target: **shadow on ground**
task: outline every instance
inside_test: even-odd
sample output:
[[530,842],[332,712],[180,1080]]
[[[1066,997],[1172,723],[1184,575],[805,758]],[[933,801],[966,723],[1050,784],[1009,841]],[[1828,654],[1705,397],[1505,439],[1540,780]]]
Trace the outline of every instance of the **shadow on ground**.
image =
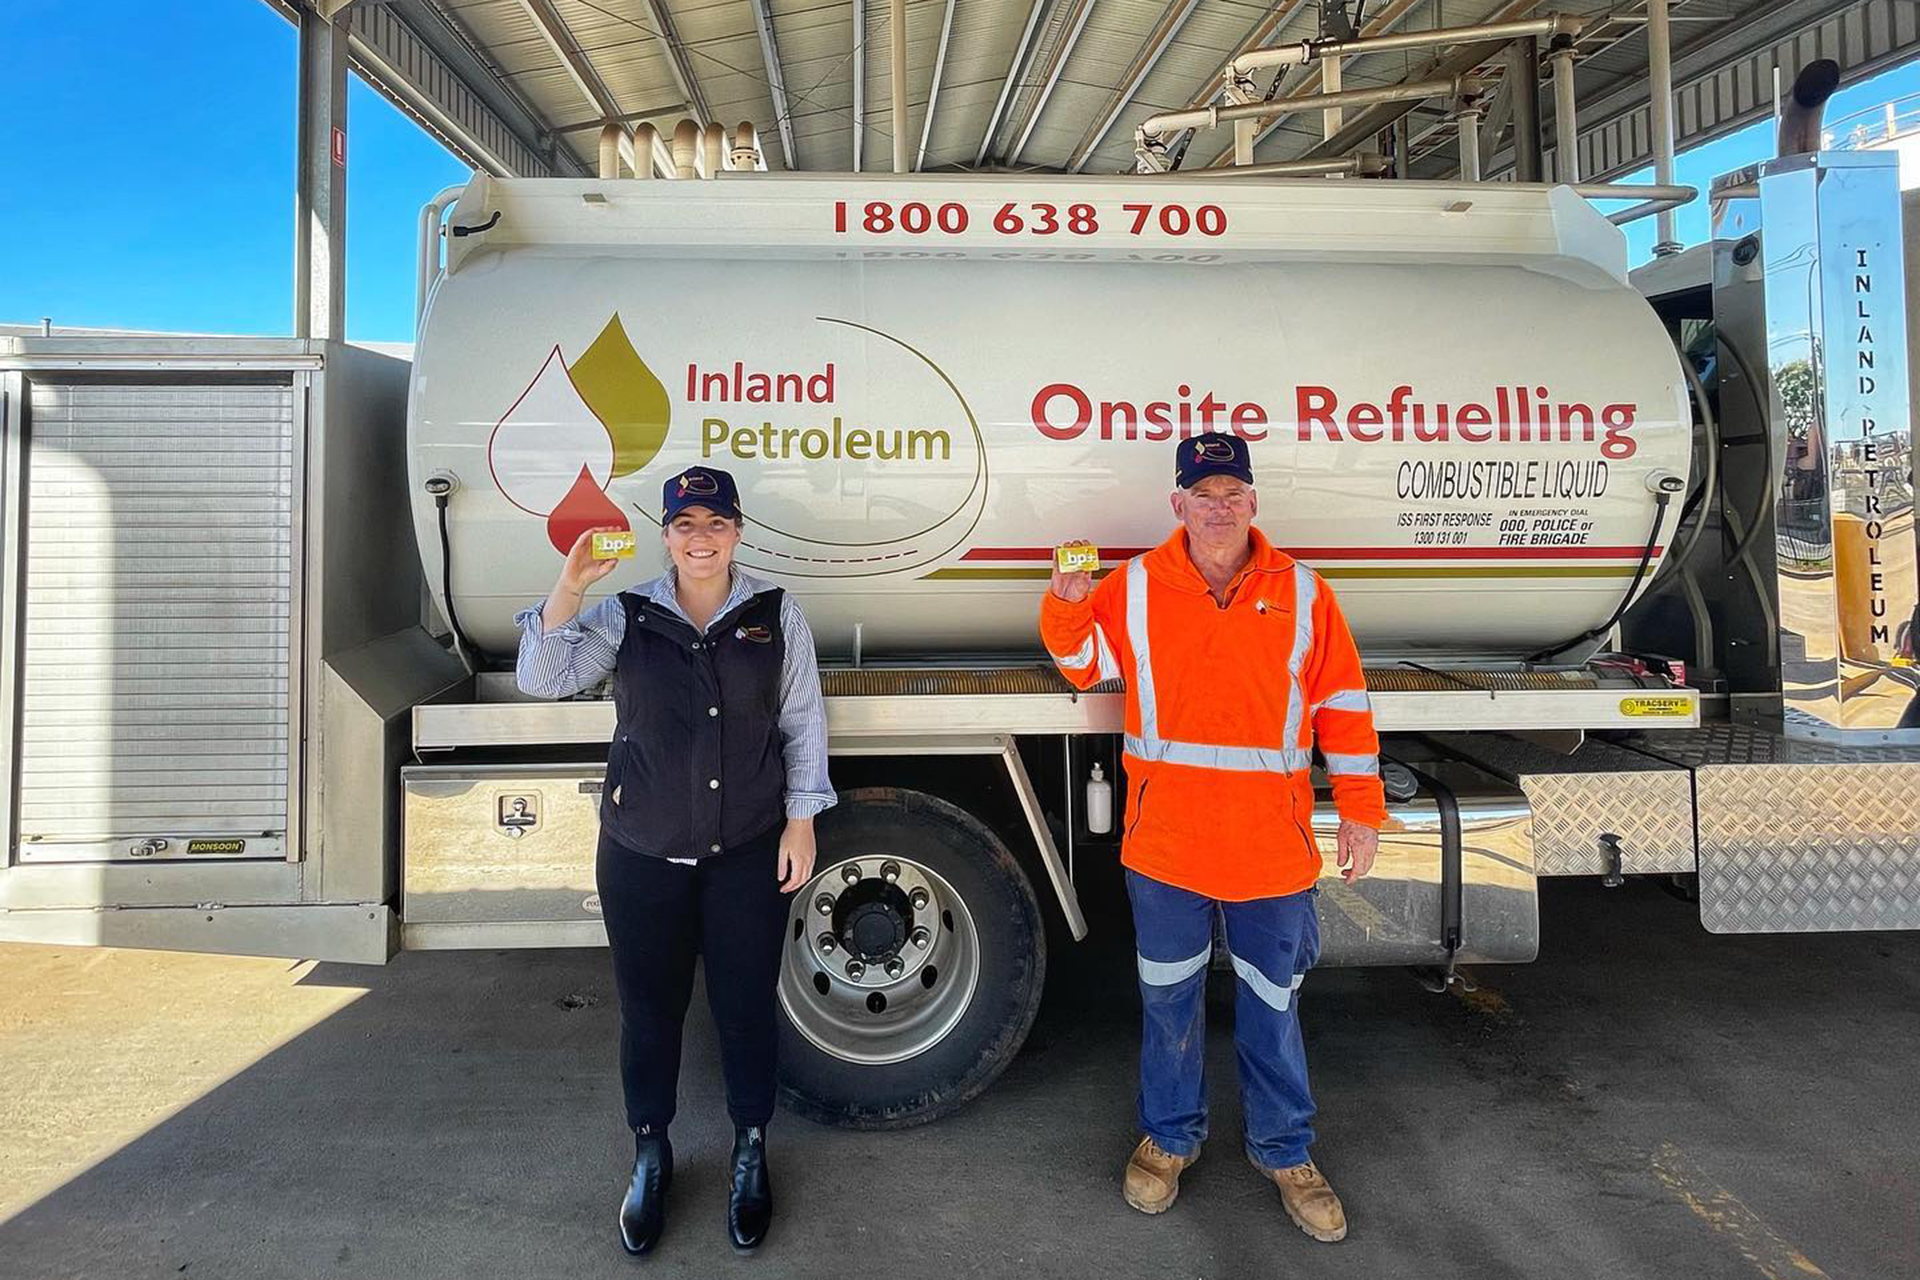
[[[1295,1231],[1240,1152],[1227,978],[1214,974],[1209,1042],[1214,1134],[1172,1213],[1146,1219],[1120,1202],[1119,1172],[1131,1141],[1137,1006],[1117,878],[1094,878],[1096,936],[1083,946],[1056,943],[1047,999],[1027,1049],[989,1094],[950,1120],[901,1134],[844,1134],[782,1116],[771,1138],[780,1211],[774,1240],[753,1259],[735,1258],[721,1238],[727,1129],[703,1001],[695,997],[675,1140],[682,1159],[669,1230],[658,1257],[636,1264],[619,1254],[611,1226],[628,1150],[613,1073],[616,1015],[602,952],[409,953],[382,970],[321,966],[307,981],[371,987],[366,995],[0,1225],[0,1273],[8,1277],[577,1277],[622,1274],[1235,1277],[1291,1273],[1318,1276],[1911,1276],[1920,1273],[1920,1119],[1912,1088],[1920,1053],[1920,936],[1708,937],[1691,906],[1643,883],[1610,894],[1587,882],[1546,885],[1542,960],[1528,967],[1485,971],[1479,994],[1431,996],[1400,971],[1330,971],[1310,978],[1302,1010],[1322,1113],[1318,1158],[1347,1199],[1355,1230],[1342,1246],[1317,1246]],[[203,1016],[222,1017],[220,992],[207,991]]]

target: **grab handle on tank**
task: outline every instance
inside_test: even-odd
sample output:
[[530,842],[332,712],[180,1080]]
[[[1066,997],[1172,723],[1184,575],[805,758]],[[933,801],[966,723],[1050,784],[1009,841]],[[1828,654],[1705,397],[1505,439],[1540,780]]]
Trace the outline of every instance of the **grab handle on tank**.
[[501,211],[495,210],[485,223],[470,226],[452,225],[450,229],[451,234],[457,237],[463,237],[484,232],[491,229],[498,224],[501,218]]

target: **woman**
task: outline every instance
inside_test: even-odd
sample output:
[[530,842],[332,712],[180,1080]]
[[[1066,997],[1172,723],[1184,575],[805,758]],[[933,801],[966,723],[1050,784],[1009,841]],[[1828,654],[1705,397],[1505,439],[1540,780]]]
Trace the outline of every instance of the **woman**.
[[789,894],[807,882],[815,860],[814,817],[836,801],[827,774],[826,731],[812,636],[799,608],[782,590],[732,567],[743,524],[734,480],[725,472],[696,466],[666,481],[661,530],[671,568],[659,578],[581,610],[585,593],[620,563],[591,557],[591,530],[578,538],[546,603],[521,613],[517,679],[522,691],[539,697],[568,697],[612,675],[617,719],[602,796],[597,878],[621,1008],[621,1065],[627,1120],[635,1135],[635,1164],[619,1217],[622,1244],[631,1255],[650,1252],[663,1229],[673,1163],[667,1128],[674,1117],[682,1032],[697,951],[705,956],[707,998],[718,1033],[729,1111],[736,1128],[726,1231],[737,1250],[757,1248],[769,1230],[773,1207],[763,1138],[775,1095],[776,992]]

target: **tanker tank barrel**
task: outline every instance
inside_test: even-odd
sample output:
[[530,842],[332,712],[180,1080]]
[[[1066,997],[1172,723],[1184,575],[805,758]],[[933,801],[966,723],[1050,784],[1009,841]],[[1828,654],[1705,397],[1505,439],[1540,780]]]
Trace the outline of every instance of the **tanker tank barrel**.
[[[1650,579],[1665,553],[1646,549],[1656,508],[1647,477],[1690,469],[1692,421],[1666,330],[1625,278],[1615,230],[1589,205],[1545,184],[1445,185],[1274,180],[1226,182],[1081,176],[1057,185],[1035,178],[886,177],[674,185],[601,184],[606,203],[588,207],[572,184],[476,177],[452,217],[496,229],[447,243],[416,348],[408,446],[412,474],[459,473],[467,482],[448,500],[449,575],[430,586],[485,654],[512,652],[515,614],[543,597],[580,529],[625,526],[641,550],[607,585],[630,588],[656,573],[662,486],[693,464],[734,474],[746,516],[738,563],[799,599],[827,662],[966,661],[1035,651],[1033,613],[1055,543],[1085,538],[1111,572],[1167,536],[1168,461],[1179,441],[1222,430],[1247,440],[1260,486],[1262,533],[1333,583],[1368,659],[1510,663],[1606,621],[1639,572]],[[441,564],[438,509],[416,481],[413,522],[425,564]],[[1501,341],[1434,341],[1436,319],[1463,326],[1497,313]],[[1222,322],[1223,289],[1266,303]],[[1331,156],[1311,166],[1366,173],[1367,159]]]

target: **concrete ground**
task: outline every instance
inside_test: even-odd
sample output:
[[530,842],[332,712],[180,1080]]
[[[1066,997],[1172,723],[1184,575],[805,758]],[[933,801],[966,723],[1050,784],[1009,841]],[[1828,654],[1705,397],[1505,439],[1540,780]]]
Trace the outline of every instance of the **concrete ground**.
[[1651,885],[1548,884],[1543,903],[1544,956],[1531,967],[1485,971],[1477,995],[1430,996],[1400,971],[1316,973],[1302,1006],[1322,1111],[1318,1157],[1348,1201],[1354,1232],[1341,1246],[1316,1245],[1294,1229],[1239,1152],[1226,981],[1216,974],[1210,1040],[1215,1135],[1172,1212],[1150,1219],[1123,1206],[1117,1187],[1132,1133],[1136,1007],[1124,916],[1081,947],[1056,947],[1048,997],[1028,1047],[989,1094],[949,1121],[900,1134],[848,1134],[785,1118],[772,1131],[780,1219],[759,1256],[737,1259],[722,1241],[726,1130],[712,1045],[696,999],[676,1142],[682,1165],[660,1254],[640,1264],[621,1256],[611,1227],[628,1151],[613,1074],[615,1013],[600,952],[411,954],[382,969],[139,953],[0,948],[0,1276],[11,1277],[577,1277],[645,1272],[671,1276],[1463,1276],[1912,1277],[1920,1273],[1920,935],[1708,937],[1691,907]]

